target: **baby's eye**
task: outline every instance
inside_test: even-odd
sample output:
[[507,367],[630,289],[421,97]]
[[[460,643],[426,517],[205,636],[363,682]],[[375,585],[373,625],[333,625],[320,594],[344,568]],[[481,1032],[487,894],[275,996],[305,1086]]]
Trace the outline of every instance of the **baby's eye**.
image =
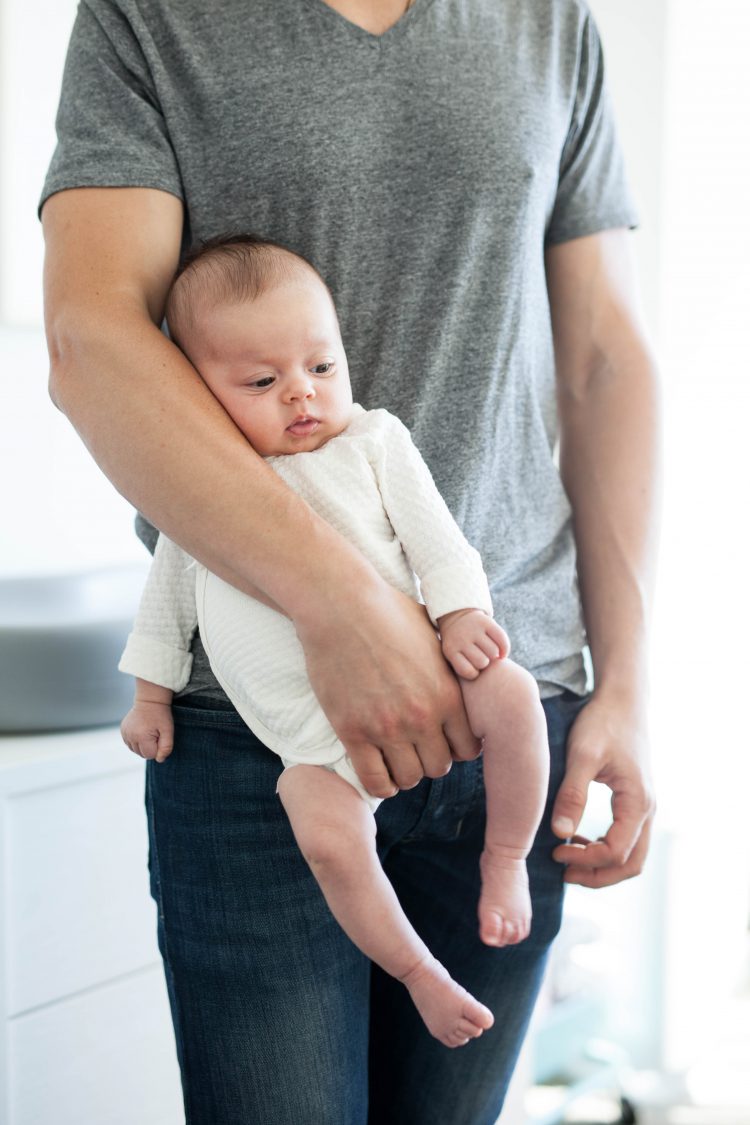
[[311,369],[314,374],[321,375],[326,375],[331,373],[334,367],[334,363],[331,361],[326,361],[316,365]]
[[274,381],[274,376],[265,376],[248,384],[251,388],[258,389],[264,389],[272,385]]

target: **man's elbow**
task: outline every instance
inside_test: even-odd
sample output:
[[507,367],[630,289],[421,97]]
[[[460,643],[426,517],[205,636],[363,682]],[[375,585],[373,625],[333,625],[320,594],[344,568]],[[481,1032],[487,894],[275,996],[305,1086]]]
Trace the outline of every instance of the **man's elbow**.
[[53,404],[60,412],[65,413],[62,404],[61,398],[58,391],[58,386],[56,380],[56,374],[51,365],[48,380],[48,391],[49,397]]
[[70,325],[63,322],[62,318],[53,318],[48,315],[46,325],[47,344],[49,359],[49,368],[48,389],[49,397],[56,408],[67,415],[66,401],[70,385],[74,382],[76,365],[74,357],[79,348],[76,340],[80,340],[81,332]]
[[598,346],[593,346],[584,354],[577,354],[569,364],[557,362],[557,388],[559,402],[578,407],[598,402],[602,394],[608,392],[617,393],[620,388],[626,388],[631,392],[658,384],[658,372],[653,353],[645,336],[638,332],[626,329]]
[[130,322],[124,324],[123,310],[72,304],[58,309],[46,308],[45,324],[49,363],[48,393],[54,405],[69,418],[80,396],[86,394],[93,374],[101,372],[109,357],[111,351],[106,342],[116,336],[126,337],[133,327]]

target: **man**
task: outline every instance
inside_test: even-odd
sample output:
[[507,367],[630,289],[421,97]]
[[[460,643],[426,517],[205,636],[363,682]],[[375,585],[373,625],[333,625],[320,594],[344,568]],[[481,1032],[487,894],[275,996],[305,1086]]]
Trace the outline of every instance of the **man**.
[[[603,87],[601,53],[593,22],[577,0],[466,4],[456,0],[257,0],[240,11],[230,4],[141,7],[132,0],[86,0],[79,13],[64,82],[58,150],[45,187],[46,297],[52,393],[114,485],[158,528],[229,583],[280,605],[296,624],[316,694],[371,794],[392,797],[378,812],[380,855],[414,924],[445,963],[497,1013],[496,1030],[459,1052],[436,1054],[410,1022],[397,991],[354,951],[341,947],[339,976],[327,977],[317,946],[340,941],[313,886],[297,913],[286,904],[284,888],[303,877],[274,794],[274,766],[226,708],[205,664],[175,708],[178,738],[169,762],[148,767],[152,878],[190,1122],[495,1122],[559,919],[562,878],[596,888],[637,874],[645,858],[653,806],[646,769],[646,640],[653,564],[657,410],[654,371],[637,310],[627,232],[633,221]],[[411,429],[449,505],[486,562],[498,619],[511,635],[514,657],[537,675],[551,733],[552,787],[548,811],[530,860],[535,928],[512,958],[476,947],[474,914],[482,831],[481,764],[453,679],[422,610],[382,582],[369,565],[264,465],[160,328],[165,292],[186,245],[234,226],[281,240],[314,260],[335,293],[358,401],[394,410]],[[593,779],[613,791],[613,824],[602,842],[574,836]],[[572,538],[596,688],[587,702]],[[553,463],[556,396],[560,442],[560,481]]]

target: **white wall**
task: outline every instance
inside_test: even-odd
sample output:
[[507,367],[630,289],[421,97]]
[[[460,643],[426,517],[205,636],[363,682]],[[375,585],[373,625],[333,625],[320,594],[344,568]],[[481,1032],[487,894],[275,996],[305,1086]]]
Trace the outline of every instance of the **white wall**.
[[37,328],[41,322],[41,294],[39,281],[42,261],[42,245],[35,213],[42,182],[54,142],[54,120],[66,45],[76,10],[76,0],[0,0],[0,136],[2,140],[2,160],[0,166],[0,324]]
[[750,70],[750,11],[744,0],[717,0],[712,4],[671,0],[669,15],[669,56],[663,230],[663,361],[666,390],[666,503],[655,655],[663,704],[654,713],[663,818],[675,829],[679,860],[673,867],[669,904],[672,947],[667,979],[668,1012],[667,1059],[678,1066],[720,1030],[725,1002],[741,975],[746,944],[750,874],[746,799],[750,777],[750,741],[741,708],[750,680],[750,657],[745,639],[750,631],[748,520],[750,473],[747,450],[750,410],[746,334],[750,289]]
[[599,28],[604,48],[607,79],[614,103],[621,142],[625,153],[629,179],[639,211],[640,225],[634,237],[644,311],[653,339],[659,339],[661,304],[660,284],[662,247],[663,170],[666,84],[665,68],[668,0],[590,0],[590,6]]
[[646,315],[659,355],[665,402],[665,510],[653,652],[652,731],[655,775],[660,806],[657,847],[649,870],[642,880],[588,898],[588,907],[612,943],[613,961],[609,985],[613,1003],[612,1030],[640,1062],[683,1069],[719,1034],[727,1001],[743,978],[747,937],[750,861],[746,827],[750,748],[741,703],[750,681],[750,659],[745,641],[750,625],[747,575],[750,570],[747,511],[750,486],[746,434],[750,411],[745,331],[750,293],[750,116],[750,12],[743,0],[594,0],[591,4],[602,32],[624,148],[643,223],[635,236]]
[[3,518],[0,522],[0,575],[81,569],[118,562],[141,561],[147,556],[132,534],[132,511],[98,470],[65,418],[54,409],[47,395],[48,358],[41,328],[41,275],[43,244],[35,209],[54,144],[54,119],[66,46],[76,7],[75,0],[0,0],[0,403],[0,472]]

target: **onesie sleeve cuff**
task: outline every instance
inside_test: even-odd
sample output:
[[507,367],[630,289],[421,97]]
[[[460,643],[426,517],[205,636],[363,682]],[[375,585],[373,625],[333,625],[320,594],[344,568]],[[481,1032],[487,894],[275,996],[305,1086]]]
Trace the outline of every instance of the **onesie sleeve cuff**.
[[489,616],[493,616],[493,607],[488,584],[483,573],[478,574],[476,568],[462,565],[457,565],[434,570],[420,580],[421,592],[431,620],[436,625],[439,617],[459,609],[475,608],[486,612]]
[[118,665],[120,671],[176,691],[182,690],[189,681],[193,658],[191,653],[176,649],[152,638],[131,633],[127,641],[125,649]]

